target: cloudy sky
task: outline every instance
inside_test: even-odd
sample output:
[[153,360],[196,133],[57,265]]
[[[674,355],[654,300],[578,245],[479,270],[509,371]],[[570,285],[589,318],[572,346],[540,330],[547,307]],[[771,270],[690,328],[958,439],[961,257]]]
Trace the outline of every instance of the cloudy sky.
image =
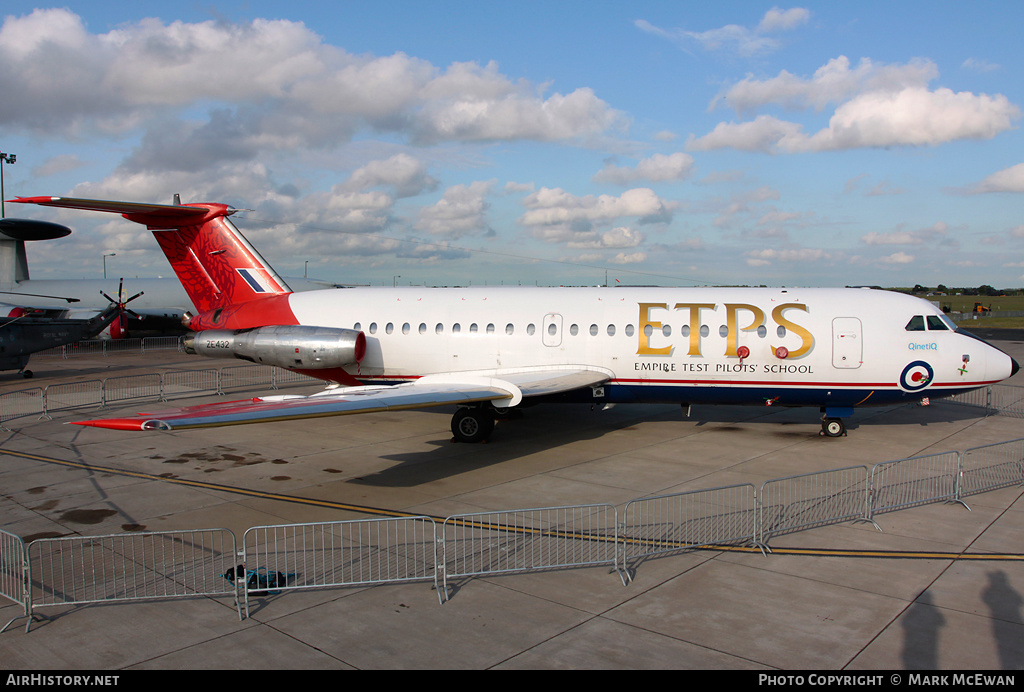
[[[5,197],[51,195],[167,203],[179,192],[183,201],[225,202],[249,210],[234,221],[281,273],[360,284],[621,284],[926,285],[1024,286],[1024,52],[1018,47],[1024,4],[1016,2],[828,2],[786,5],[752,2],[480,2],[420,1],[330,2],[231,0],[199,3],[74,1],[52,6],[6,0],[0,36],[0,149],[18,158],[4,168]],[[69,224],[73,236],[28,248],[33,278],[100,277],[106,252],[109,272],[126,276],[166,275],[167,265],[148,232],[116,217],[8,204],[7,214]]]

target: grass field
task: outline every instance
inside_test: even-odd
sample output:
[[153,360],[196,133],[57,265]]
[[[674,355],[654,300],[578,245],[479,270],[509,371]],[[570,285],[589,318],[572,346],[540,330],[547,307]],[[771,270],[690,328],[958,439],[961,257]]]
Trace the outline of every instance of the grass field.
[[960,325],[967,327],[972,326],[982,326],[995,329],[1024,329],[1024,316],[1006,317],[1001,317],[1000,312],[1019,311],[1024,311],[1024,296],[998,296],[994,297],[980,296],[928,296],[924,298],[942,307],[948,307],[952,312],[971,313],[976,302],[980,302],[985,308],[990,308],[991,312],[974,320],[969,317],[963,320],[957,320]]

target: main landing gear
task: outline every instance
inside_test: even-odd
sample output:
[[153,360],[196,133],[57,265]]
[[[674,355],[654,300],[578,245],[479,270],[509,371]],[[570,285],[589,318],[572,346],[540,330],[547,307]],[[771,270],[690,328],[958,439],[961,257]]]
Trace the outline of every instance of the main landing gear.
[[451,422],[451,429],[455,441],[474,443],[487,441],[494,428],[495,422],[493,410],[488,406],[460,407],[454,415]]
[[840,437],[846,435],[846,426],[842,419],[838,418],[822,418],[822,426],[821,435],[829,437]]

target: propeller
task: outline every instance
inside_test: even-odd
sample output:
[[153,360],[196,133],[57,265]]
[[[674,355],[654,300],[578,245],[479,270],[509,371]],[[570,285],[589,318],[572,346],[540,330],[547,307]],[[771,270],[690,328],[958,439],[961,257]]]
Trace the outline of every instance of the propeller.
[[[112,305],[117,307],[122,314],[126,314],[141,321],[144,317],[127,308],[127,304],[139,297],[145,294],[142,290],[133,296],[123,301],[117,301],[101,290],[100,292]],[[123,289],[123,276],[119,282],[118,297],[124,296]]]

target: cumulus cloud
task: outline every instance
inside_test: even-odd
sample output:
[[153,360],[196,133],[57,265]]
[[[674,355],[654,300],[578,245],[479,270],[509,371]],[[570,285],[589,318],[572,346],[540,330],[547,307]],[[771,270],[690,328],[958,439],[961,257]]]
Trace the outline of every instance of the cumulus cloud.
[[980,182],[966,189],[969,194],[978,194],[1004,192],[1018,193],[1024,191],[1024,162],[999,171],[988,176]]
[[493,185],[492,181],[478,181],[467,185],[456,185],[447,190],[441,200],[433,205],[423,208],[420,212],[416,227],[432,234],[456,238],[466,235],[482,232],[493,233],[486,223],[485,219],[489,204],[486,199]]
[[688,149],[698,151],[725,148],[772,153],[792,153],[892,146],[935,146],[960,139],[989,139],[1012,128],[1020,116],[1020,109],[1005,96],[956,92],[946,88],[929,89],[928,84],[939,75],[931,61],[916,60],[904,65],[877,65],[865,59],[853,70],[846,56],[840,56],[819,69],[811,79],[802,79],[784,71],[770,80],[756,80],[749,77],[728,90],[712,104],[727,103],[741,114],[770,104],[796,110],[821,110],[836,104],[828,126],[809,135],[802,124],[763,114],[750,121],[720,123],[706,136],[689,138]]
[[710,52],[721,51],[733,52],[746,57],[772,52],[781,46],[781,42],[769,34],[791,30],[809,21],[810,12],[803,8],[793,8],[786,10],[774,8],[766,12],[756,27],[752,28],[734,24],[699,32],[676,28],[667,29],[658,27],[643,19],[633,22],[636,27],[644,32],[670,40],[685,49],[695,46]]
[[748,264],[753,260],[753,266],[762,266],[772,261],[789,262],[819,262],[833,259],[832,254],[824,250],[812,248],[802,248],[800,249],[767,249],[755,250],[747,252]]
[[594,182],[609,183],[620,185],[631,185],[638,181],[659,182],[681,181],[689,177],[694,163],[693,157],[684,153],[677,153],[669,155],[656,154],[648,158],[640,161],[634,168],[622,167],[612,164],[608,164],[592,178]]
[[939,243],[946,240],[949,226],[943,222],[938,222],[931,227],[913,230],[900,230],[887,233],[869,232],[861,237],[860,242],[869,245],[918,245]]
[[679,204],[662,200],[650,188],[639,188],[628,190],[619,196],[606,195],[581,197],[573,195],[559,188],[543,188],[525,198],[523,203],[527,210],[519,219],[519,223],[526,226],[541,226],[564,225],[582,222],[587,225],[594,222],[609,222],[622,217],[639,217],[642,224],[667,219]]
[[642,232],[629,227],[617,227],[607,232],[601,233],[583,234],[578,238],[567,243],[568,247],[587,249],[602,249],[633,248],[642,244],[647,236]]
[[638,188],[625,191],[622,195],[576,196],[557,188],[543,188],[523,199],[522,203],[527,210],[518,220],[519,224],[528,228],[532,236],[542,241],[576,248],[599,249],[635,248],[644,242],[646,235],[631,226],[615,226],[623,218],[633,218],[640,224],[660,224],[669,222],[680,203],[664,201],[648,188]]
[[905,253],[901,251],[885,257],[881,257],[878,261],[884,264],[895,265],[903,265],[913,263],[915,260],[915,256]]
[[398,198],[415,196],[427,191],[433,191],[440,182],[428,174],[426,166],[423,162],[403,153],[391,157],[385,160],[372,161],[354,171],[344,186],[350,189],[369,189],[377,187],[391,187]]
[[[224,155],[251,156],[253,151],[344,143],[361,129],[397,134],[416,144],[458,141],[581,140],[625,125],[624,118],[587,88],[547,95],[538,87],[503,76],[495,64],[458,63],[442,68],[399,52],[391,56],[353,55],[327,43],[300,22],[258,19],[241,25],[218,21],[167,24],[151,18],[101,34],[90,34],[78,16],[65,9],[50,9],[6,18],[0,30],[0,92],[0,125],[18,130],[70,136],[123,133],[158,122],[163,129],[186,108],[213,106],[210,119],[178,122],[173,137],[186,143],[175,165],[184,169],[186,154],[195,156],[205,143]],[[139,163],[151,159],[144,152],[171,156],[170,135],[154,134],[137,157]]]

